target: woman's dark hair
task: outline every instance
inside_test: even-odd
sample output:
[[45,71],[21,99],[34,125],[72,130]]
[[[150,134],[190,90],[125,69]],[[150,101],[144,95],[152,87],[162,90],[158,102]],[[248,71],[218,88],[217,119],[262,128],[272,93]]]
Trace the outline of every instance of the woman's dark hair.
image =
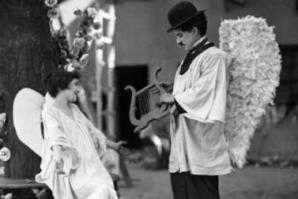
[[177,29],[183,31],[188,31],[192,30],[192,28],[196,27],[198,30],[201,36],[204,36],[206,34],[207,28],[207,21],[205,13],[203,12],[192,18],[192,19],[178,27]]
[[67,89],[69,87],[69,83],[74,79],[78,79],[80,78],[80,74],[76,72],[73,72],[63,71],[62,70],[48,75],[44,82],[47,90],[52,97],[56,97],[59,91]]

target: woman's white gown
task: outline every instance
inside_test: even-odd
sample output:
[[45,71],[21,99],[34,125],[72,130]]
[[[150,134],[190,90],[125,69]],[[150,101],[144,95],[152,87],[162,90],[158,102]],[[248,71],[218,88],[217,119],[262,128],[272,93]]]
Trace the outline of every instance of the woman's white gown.
[[[73,119],[66,115],[58,109],[53,106],[48,107],[42,115],[45,129],[45,136],[42,154],[41,172],[36,175],[36,181],[47,184],[52,191],[55,199],[118,199],[117,195],[113,185],[113,182],[108,172],[103,165],[100,159],[100,155],[106,150],[106,139],[102,132],[95,128],[93,124],[85,117],[76,105],[72,105]],[[64,149],[62,153],[63,164],[58,165],[54,159],[55,155],[51,149],[55,145],[60,145]],[[60,172],[56,169],[59,165]]]

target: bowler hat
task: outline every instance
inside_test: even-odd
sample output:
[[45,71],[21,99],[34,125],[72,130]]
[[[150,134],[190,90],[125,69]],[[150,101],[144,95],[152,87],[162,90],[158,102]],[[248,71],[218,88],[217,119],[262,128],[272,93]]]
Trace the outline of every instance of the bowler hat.
[[204,10],[197,10],[195,6],[190,2],[186,1],[182,1],[173,6],[170,10],[168,14],[168,19],[171,26],[168,30],[168,32],[172,31],[172,30],[176,29],[180,26],[184,24],[196,16],[206,11]]

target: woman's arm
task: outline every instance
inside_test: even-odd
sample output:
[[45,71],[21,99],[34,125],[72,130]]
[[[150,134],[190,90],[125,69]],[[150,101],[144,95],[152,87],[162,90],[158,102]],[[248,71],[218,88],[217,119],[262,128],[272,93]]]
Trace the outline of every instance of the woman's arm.
[[56,117],[55,113],[51,112],[45,114],[44,120],[45,130],[45,139],[47,139],[48,146],[50,151],[48,152],[51,153],[56,166],[56,170],[59,172],[68,173],[73,169],[77,168],[78,159],[78,155],[76,151],[71,145],[68,140],[63,128],[61,126],[60,120]]

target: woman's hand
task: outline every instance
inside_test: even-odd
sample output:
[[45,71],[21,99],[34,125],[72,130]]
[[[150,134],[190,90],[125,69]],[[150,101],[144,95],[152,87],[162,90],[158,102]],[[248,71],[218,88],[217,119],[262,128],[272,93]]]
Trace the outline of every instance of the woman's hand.
[[62,147],[58,145],[52,147],[53,154],[53,158],[55,162],[56,168],[55,168],[58,173],[63,173],[64,161],[63,163],[62,152]]
[[56,171],[60,174],[64,174],[70,170],[73,170],[77,168],[79,164],[79,159],[78,154],[74,148],[70,148],[66,147],[66,148],[62,146],[57,145],[52,147],[53,153],[53,158],[55,162],[56,168],[55,167]]
[[119,142],[115,142],[114,146],[114,150],[121,152],[119,151],[124,147],[122,146],[127,144],[127,142],[125,141],[117,141]]
[[110,148],[120,153],[124,153],[125,154],[128,149],[122,146],[127,144],[127,142],[125,141],[120,141],[116,142],[109,140],[107,144],[109,148]]

